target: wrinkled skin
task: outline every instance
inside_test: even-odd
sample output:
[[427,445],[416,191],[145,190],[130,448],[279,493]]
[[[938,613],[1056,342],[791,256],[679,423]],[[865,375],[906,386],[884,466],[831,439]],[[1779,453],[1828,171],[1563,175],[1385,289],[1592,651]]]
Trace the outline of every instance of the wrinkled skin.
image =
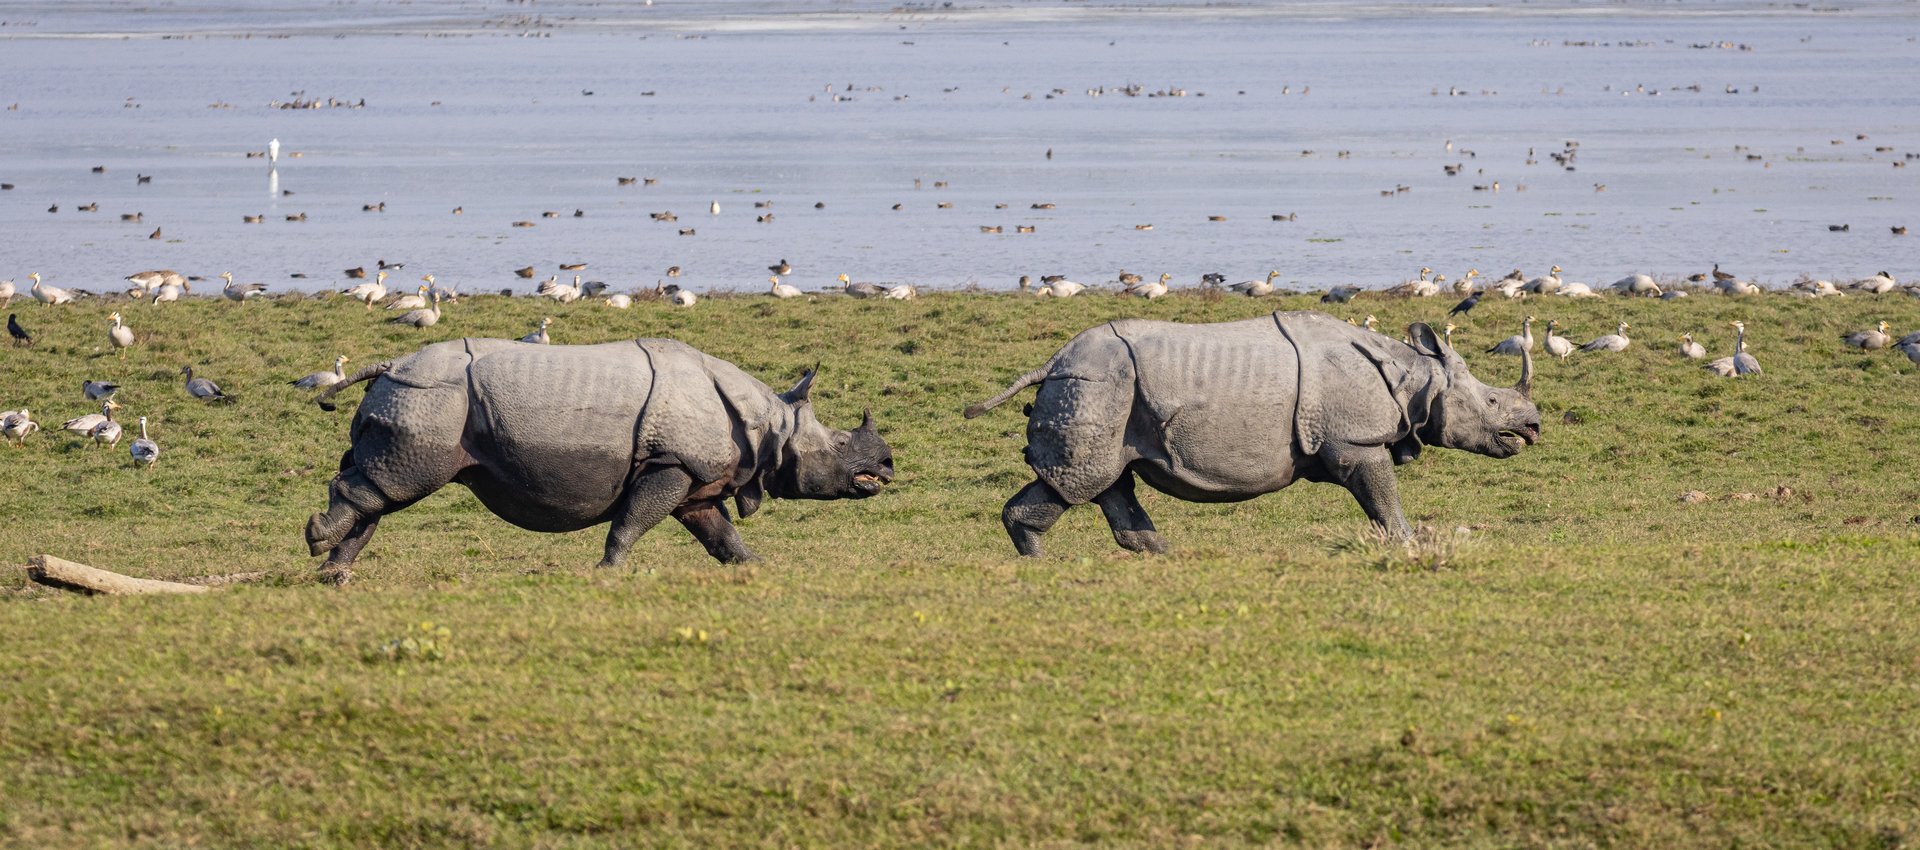
[[405,508],[451,482],[466,485],[495,515],[532,531],[567,532],[610,522],[602,566],[618,565],[637,538],[669,515],[680,521],[718,561],[756,560],[734,527],[724,501],[731,499],[743,518],[755,512],[765,497],[825,500],[874,496],[894,475],[891,451],[868,414],[854,431],[829,428],[816,418],[809,395],[815,372],[809,371],[791,391],[778,394],[731,365],[675,341],[645,340],[589,346],[532,346],[498,340],[456,340],[368,369],[346,382],[372,379],[352,425],[352,442],[331,485],[328,509],[311,517],[305,534],[314,555],[328,554],[322,577],[342,582],[383,515]]
[[1254,319],[1203,326],[1122,319],[1081,332],[1048,362],[995,398],[967,410],[971,419],[1030,385],[1040,386],[1029,414],[1025,458],[1038,477],[1006,503],[1002,521],[1021,555],[1040,555],[1042,536],[1070,506],[1093,502],[1101,508],[1122,548],[1163,553],[1165,544],[1133,493],[1136,476],[1164,493],[1193,502],[1242,501],[1305,480],[1340,484],[1352,494],[1375,525],[1403,539],[1413,534],[1400,506],[1393,466],[1415,460],[1424,446],[1454,448],[1498,458],[1512,457],[1539,438],[1539,413],[1531,400],[1531,357],[1524,358],[1522,382],[1514,388],[1488,387],[1469,373],[1464,362],[1423,323],[1410,327],[1410,345],[1317,313],[1279,313]]

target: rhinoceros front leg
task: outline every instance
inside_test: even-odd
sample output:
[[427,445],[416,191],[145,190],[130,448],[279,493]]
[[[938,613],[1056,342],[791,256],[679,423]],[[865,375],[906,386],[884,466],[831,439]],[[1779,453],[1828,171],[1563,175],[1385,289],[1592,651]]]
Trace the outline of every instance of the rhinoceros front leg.
[[739,563],[759,560],[758,556],[746,547],[723,504],[717,501],[701,501],[687,504],[675,510],[674,515],[683,525],[704,547],[712,557],[723,563]]
[[1168,548],[1135,495],[1135,476],[1129,471],[1121,476],[1114,484],[1094,499],[1101,509],[1109,524],[1118,545],[1130,551],[1165,554]]
[[1329,444],[1321,451],[1321,457],[1334,479],[1349,490],[1375,525],[1403,540],[1413,537],[1413,532],[1403,513],[1397,491],[1397,483],[1392,456],[1386,447]]
[[691,475],[677,467],[651,467],[638,474],[627,490],[622,513],[613,520],[608,533],[601,567],[614,567],[620,564],[635,541],[676,509],[686,497],[692,485]]
[[1042,554],[1040,539],[1063,514],[1070,505],[1050,486],[1040,480],[1035,480],[1014,495],[1003,508],[1003,524],[1020,555],[1036,558]]

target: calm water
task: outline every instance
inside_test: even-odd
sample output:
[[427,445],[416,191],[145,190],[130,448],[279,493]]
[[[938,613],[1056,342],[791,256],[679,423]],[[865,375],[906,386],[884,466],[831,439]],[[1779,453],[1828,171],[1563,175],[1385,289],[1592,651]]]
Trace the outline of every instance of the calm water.
[[[200,4],[133,13],[111,5],[1,4],[0,124],[1,229],[0,276],[105,290],[136,269],[163,268],[306,288],[337,286],[343,269],[389,259],[471,290],[532,287],[511,269],[585,260],[590,278],[649,286],[674,264],[695,289],[764,289],[767,265],[785,257],[802,287],[829,286],[835,277],[1006,288],[1022,273],[1107,281],[1121,268],[1190,282],[1215,269],[1238,281],[1277,268],[1294,286],[1397,283],[1424,265],[1452,274],[1564,266],[1570,279],[1607,282],[1633,270],[1673,276],[1722,266],[1779,285],[1799,276],[1919,275],[1914,238],[1891,236],[1890,225],[1920,224],[1911,169],[1891,165],[1919,148],[1920,18],[1913,4],[1849,5],[1839,12],[1700,4],[1537,10],[1530,4],[1465,12],[1336,4],[1273,10],[1020,3],[1004,8],[903,13],[856,3],[595,5],[419,3]],[[367,103],[363,109],[274,110],[294,94]],[[284,148],[275,181],[256,152],[277,136]],[[1547,158],[1571,139],[1580,143],[1573,172]],[[655,177],[656,186],[617,186],[617,176]],[[1751,50],[1691,47],[1726,41]]]

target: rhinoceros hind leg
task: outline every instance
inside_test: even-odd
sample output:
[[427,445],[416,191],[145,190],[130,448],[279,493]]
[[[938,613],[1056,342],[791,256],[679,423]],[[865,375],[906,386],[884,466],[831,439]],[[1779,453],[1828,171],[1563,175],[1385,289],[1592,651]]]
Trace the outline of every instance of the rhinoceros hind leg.
[[1167,546],[1136,497],[1134,490],[1135,476],[1129,471],[1094,499],[1101,509],[1109,524],[1118,545],[1130,551],[1163,554],[1167,553]]
[[353,575],[351,566],[376,530],[382,516],[375,514],[361,519],[333,549],[327,560],[318,571],[321,580],[330,584],[343,585],[349,582]]
[[1037,480],[1027,485],[1008,501],[1003,510],[1002,522],[1020,555],[1036,558],[1042,554],[1040,539],[1058,520],[1070,505],[1044,481]]
[[674,515],[715,559],[723,563],[740,563],[760,560],[757,556],[745,546],[724,505],[716,501],[703,501],[686,505],[674,511]]
[[692,484],[691,476],[679,467],[655,466],[649,468],[637,475],[628,488],[622,511],[612,522],[608,532],[601,568],[621,565],[633,543],[672,512],[687,495]]

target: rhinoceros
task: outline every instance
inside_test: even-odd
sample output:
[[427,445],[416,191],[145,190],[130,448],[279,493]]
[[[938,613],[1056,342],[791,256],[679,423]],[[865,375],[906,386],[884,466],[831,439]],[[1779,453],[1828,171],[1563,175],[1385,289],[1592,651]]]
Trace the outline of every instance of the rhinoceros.
[[1041,555],[1041,537],[1071,505],[1098,503],[1119,545],[1133,551],[1164,553],[1166,545],[1133,493],[1136,474],[1157,490],[1188,501],[1237,502],[1282,489],[1299,479],[1340,484],[1350,491],[1375,525],[1403,538],[1412,533],[1400,506],[1393,465],[1413,461],[1427,444],[1507,458],[1539,440],[1540,416],[1531,399],[1532,361],[1524,357],[1520,382],[1512,389],[1489,387],[1473,377],[1460,357],[1424,324],[1410,326],[1410,345],[1315,312],[1277,312],[1267,316],[1218,324],[1192,325],[1130,319],[1110,322],[1079,333],[1048,361],[993,398],[965,410],[966,418],[975,418],[1029,386],[1040,385],[1029,413],[1025,459],[1038,477],[1006,502],[1002,522],[1021,555]]
[[582,346],[536,346],[496,339],[461,339],[430,345],[408,356],[369,367],[317,398],[326,410],[333,394],[359,381],[372,380],[351,425],[351,443],[330,486],[328,510],[312,515],[305,534],[313,555],[329,554],[321,576],[342,582],[383,515],[403,509],[453,481],[466,485],[495,515],[530,531],[565,532],[610,522],[601,566],[620,564],[634,540],[670,514],[720,562],[752,560],[722,502],[732,498],[742,518],[756,512],[764,497],[812,499],[865,498],[894,477],[893,456],[868,411],[855,431],[831,429],[817,420],[809,396],[815,369],[785,393],[776,393],[732,364],[674,340],[648,339]]

